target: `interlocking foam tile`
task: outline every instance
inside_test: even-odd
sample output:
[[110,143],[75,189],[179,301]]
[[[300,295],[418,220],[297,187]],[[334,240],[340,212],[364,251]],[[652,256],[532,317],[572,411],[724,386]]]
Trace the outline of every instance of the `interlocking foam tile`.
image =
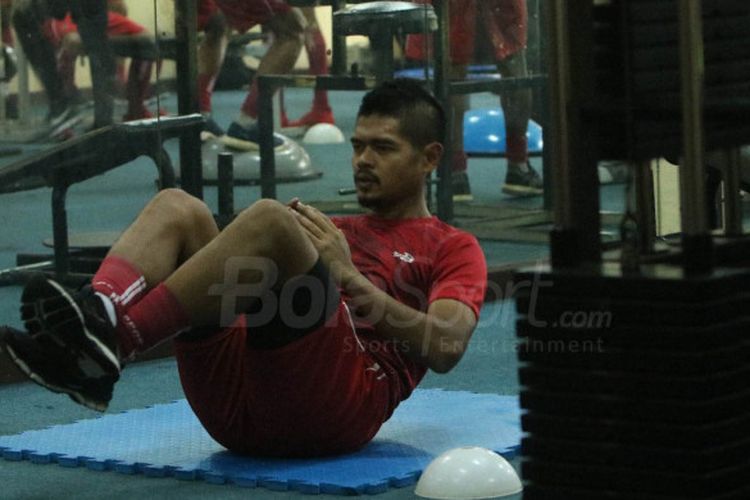
[[291,490],[312,494],[370,494],[386,492],[390,487],[413,486],[424,468],[441,452],[461,446],[479,446],[492,449],[508,457],[514,454],[520,443],[520,411],[517,397],[429,389],[417,391],[400,406],[371,443],[357,453],[321,459],[260,459],[229,453],[208,436],[184,400],[49,428],[10,436],[0,436],[0,451],[6,460],[28,460],[38,463],[55,463],[68,467],[84,466],[93,470],[112,470],[126,474],[140,473],[154,477],[170,476],[180,479],[235,484],[248,487],[263,487],[273,490]]

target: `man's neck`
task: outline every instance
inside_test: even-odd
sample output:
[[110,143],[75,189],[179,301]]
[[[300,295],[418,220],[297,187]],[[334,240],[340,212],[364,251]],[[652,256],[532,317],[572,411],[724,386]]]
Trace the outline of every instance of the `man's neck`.
[[425,203],[422,203],[416,206],[411,205],[409,206],[395,206],[384,209],[374,211],[373,214],[381,218],[392,220],[430,217],[431,215]]

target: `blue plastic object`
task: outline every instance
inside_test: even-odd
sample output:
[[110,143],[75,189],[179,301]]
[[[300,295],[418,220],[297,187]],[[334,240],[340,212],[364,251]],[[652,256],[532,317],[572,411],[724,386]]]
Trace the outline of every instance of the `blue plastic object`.
[[354,454],[318,459],[260,459],[229,453],[207,435],[184,400],[49,428],[10,436],[0,436],[0,452],[6,460],[28,460],[35,463],[55,463],[65,467],[84,467],[97,471],[111,470],[125,474],[142,474],[153,477],[172,477],[182,480],[199,480],[219,484],[230,483],[250,488],[261,487],[278,491],[296,491],[309,494],[373,494],[415,484],[423,469],[441,452],[461,446],[479,446],[495,450],[507,457],[514,455],[520,444],[520,411],[517,397],[431,389],[415,391],[411,398],[402,404],[369,445]]
[[[467,111],[464,116],[464,151],[470,155],[506,155],[505,117],[502,108],[472,109]],[[542,152],[543,148],[542,127],[530,119],[527,130],[527,149],[530,154],[538,154]]]

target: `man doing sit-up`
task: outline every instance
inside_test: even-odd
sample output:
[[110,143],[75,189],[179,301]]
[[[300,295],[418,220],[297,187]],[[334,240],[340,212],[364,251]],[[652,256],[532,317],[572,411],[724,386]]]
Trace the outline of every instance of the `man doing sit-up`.
[[486,264],[477,239],[430,216],[425,199],[426,179],[442,159],[445,118],[439,103],[414,80],[385,82],[363,97],[352,139],[352,171],[359,203],[370,211],[363,215],[330,218],[296,199],[287,204],[262,199],[243,211],[220,232],[207,205],[179,190],[159,192],[111,249],[89,286],[74,292],[43,276],[27,284],[22,297],[22,316],[28,333],[4,327],[0,332],[3,347],[18,366],[36,382],[94,409],[105,411],[124,363],[164,340],[174,339],[178,370],[187,400],[210,436],[231,451],[258,455],[296,457],[352,452],[369,442],[402,400],[408,398],[428,369],[442,374],[453,368],[463,355],[475,327],[486,288]]

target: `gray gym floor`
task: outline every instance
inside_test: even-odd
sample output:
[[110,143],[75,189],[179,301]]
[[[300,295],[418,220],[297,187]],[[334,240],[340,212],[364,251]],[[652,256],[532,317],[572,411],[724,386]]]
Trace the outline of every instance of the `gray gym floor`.
[[[230,485],[218,485],[99,472],[0,460],[0,498],[123,498],[245,498],[250,495],[262,498],[283,498],[300,494],[272,492],[260,489],[250,490]],[[496,302],[485,305],[482,321],[475,335],[475,349],[470,349],[462,363],[448,375],[428,375],[422,386],[500,394],[518,394],[514,345],[514,311],[512,302]],[[155,171],[148,160],[139,160],[104,175],[73,187],[68,194],[68,215],[71,232],[116,231],[125,228],[154,192]],[[20,252],[43,252],[42,240],[51,236],[50,189],[0,195],[0,270],[15,265],[15,255]],[[30,383],[0,386],[0,434],[10,434],[96,417],[96,413],[76,405],[65,396],[52,394]],[[123,373],[109,411],[118,412],[182,398],[173,359],[164,359],[130,365]],[[349,145],[307,146],[315,165],[323,171],[323,177],[318,181],[280,186],[278,191],[281,201],[301,194],[304,200],[336,200],[338,188],[350,186]],[[541,208],[541,198],[513,200],[500,193],[506,165],[501,158],[470,159],[469,171],[476,204],[495,206],[500,212],[504,207]],[[482,245],[491,266],[544,259],[548,252],[547,245],[483,240]],[[346,135],[351,133],[360,93],[340,92],[331,96],[337,122]],[[18,307],[20,287],[0,287],[0,323],[19,326]],[[217,92],[215,100],[215,115],[220,124],[227,125],[234,116],[244,92]],[[293,118],[307,110],[311,95],[308,90],[286,90],[286,105]],[[622,186],[603,187],[603,209],[619,210]],[[235,195],[236,207],[246,205],[259,198],[259,188],[238,187]],[[383,499],[412,498],[413,487],[377,495]],[[494,106],[497,100],[488,94],[473,97],[474,105]],[[215,208],[216,190],[207,186],[205,200]],[[173,98],[166,98],[163,106],[172,111],[177,109]],[[20,157],[2,159],[4,164]]]

